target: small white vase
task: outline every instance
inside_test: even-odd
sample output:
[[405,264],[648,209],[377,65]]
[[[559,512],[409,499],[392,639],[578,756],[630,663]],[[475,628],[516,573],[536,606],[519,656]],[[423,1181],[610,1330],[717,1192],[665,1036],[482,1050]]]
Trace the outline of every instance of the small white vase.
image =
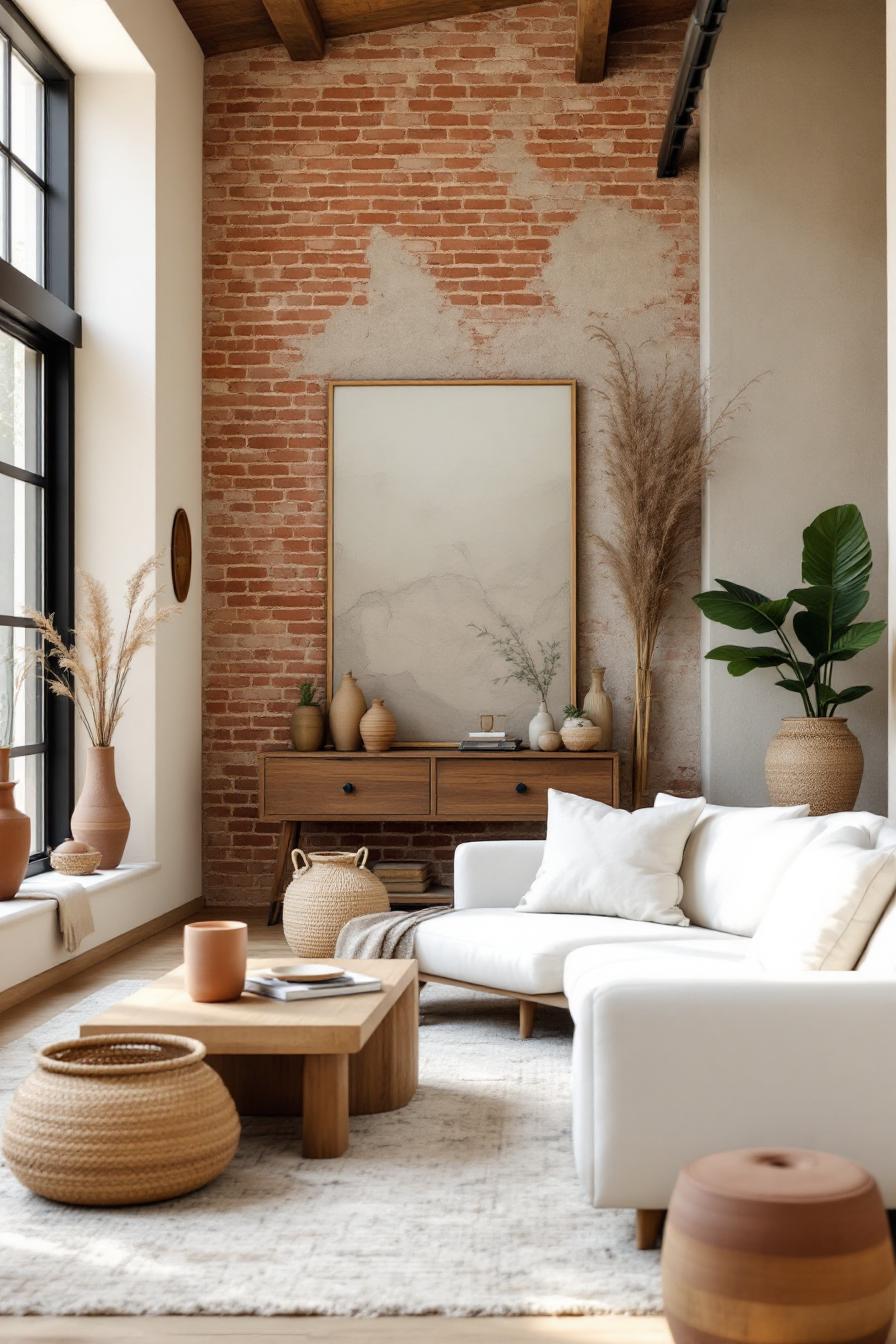
[[530,750],[539,750],[538,739],[542,733],[555,730],[555,725],[552,715],[548,712],[545,701],[541,701],[538,710],[529,723],[528,732]]

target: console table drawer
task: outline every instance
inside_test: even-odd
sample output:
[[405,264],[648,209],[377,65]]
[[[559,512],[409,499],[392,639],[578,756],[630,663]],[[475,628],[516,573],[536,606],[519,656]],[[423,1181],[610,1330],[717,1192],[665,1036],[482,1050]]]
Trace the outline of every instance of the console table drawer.
[[428,760],[401,758],[396,754],[386,757],[303,755],[262,757],[261,815],[267,819],[338,819],[355,817],[370,819],[407,818],[430,815],[430,768]]
[[539,759],[528,755],[515,759],[451,758],[438,760],[436,770],[436,816],[446,818],[521,819],[546,817],[547,789],[552,788],[590,798],[611,805],[615,804],[615,757],[584,754],[580,757],[545,754]]

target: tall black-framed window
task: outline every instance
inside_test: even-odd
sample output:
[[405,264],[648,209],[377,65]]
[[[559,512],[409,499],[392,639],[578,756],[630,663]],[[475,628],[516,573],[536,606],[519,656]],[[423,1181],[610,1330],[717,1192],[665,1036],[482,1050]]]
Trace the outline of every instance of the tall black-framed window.
[[80,319],[73,305],[73,74],[9,0],[0,0],[0,742],[10,741],[12,777],[18,781],[17,802],[32,820],[31,873],[47,867],[48,850],[67,834],[73,795],[73,716],[70,702],[49,695],[33,667],[18,685],[36,637],[26,608],[55,613],[57,628],[68,631],[74,623],[73,544],[73,351],[80,343]]

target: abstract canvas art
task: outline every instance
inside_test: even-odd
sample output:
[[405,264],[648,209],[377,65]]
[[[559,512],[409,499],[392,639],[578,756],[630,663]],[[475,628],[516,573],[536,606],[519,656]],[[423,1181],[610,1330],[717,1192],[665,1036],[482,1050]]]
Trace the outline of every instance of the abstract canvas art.
[[557,715],[570,698],[574,665],[575,535],[575,382],[543,382],[333,383],[330,390],[328,681],[330,695],[344,671],[354,672],[368,698],[381,695],[395,714],[402,742],[457,742],[485,712],[507,715],[507,728],[521,736],[537,706],[529,689],[505,678],[508,668],[477,628],[500,635],[510,626],[536,654],[540,644],[560,643],[560,660],[548,707]]

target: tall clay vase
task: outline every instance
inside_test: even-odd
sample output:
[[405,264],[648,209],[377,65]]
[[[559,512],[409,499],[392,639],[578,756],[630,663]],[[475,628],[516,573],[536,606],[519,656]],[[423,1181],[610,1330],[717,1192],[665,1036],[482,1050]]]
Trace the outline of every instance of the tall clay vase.
[[348,671],[343,676],[340,684],[332,698],[329,709],[329,726],[334,745],[339,751],[358,751],[361,747],[361,740],[360,724],[367,708],[365,697],[352,672]]
[[71,819],[71,833],[73,838],[86,843],[102,854],[98,866],[101,870],[115,868],[120,864],[130,829],[130,816],[118,790],[115,777],[114,747],[88,747],[85,780]]
[[381,698],[375,698],[370,709],[365,713],[360,723],[360,730],[365,750],[372,753],[388,751],[397,735],[397,724],[394,716]]
[[663,1300],[668,1325],[676,1344],[733,1344],[736,1340],[780,1344],[885,1344],[894,1312],[894,1256],[883,1199],[872,1175],[851,1161],[827,1153],[797,1149],[752,1149],[727,1152],[701,1158],[682,1169],[671,1198],[662,1247]]
[[769,745],[765,760],[765,774],[770,800],[777,805],[809,804],[812,816],[850,810],[854,807],[862,780],[864,761],[860,742],[848,728],[846,718],[787,717],[782,720],[780,729]]
[[15,782],[9,778],[10,749],[3,746],[0,750],[0,900],[8,900],[16,896],[27,869],[30,853],[31,826],[29,818],[15,807],[14,798]]
[[613,707],[611,698],[604,688],[605,667],[597,666],[592,669],[591,685],[583,702],[583,713],[593,724],[601,729],[600,747],[604,750],[611,750],[613,739]]

